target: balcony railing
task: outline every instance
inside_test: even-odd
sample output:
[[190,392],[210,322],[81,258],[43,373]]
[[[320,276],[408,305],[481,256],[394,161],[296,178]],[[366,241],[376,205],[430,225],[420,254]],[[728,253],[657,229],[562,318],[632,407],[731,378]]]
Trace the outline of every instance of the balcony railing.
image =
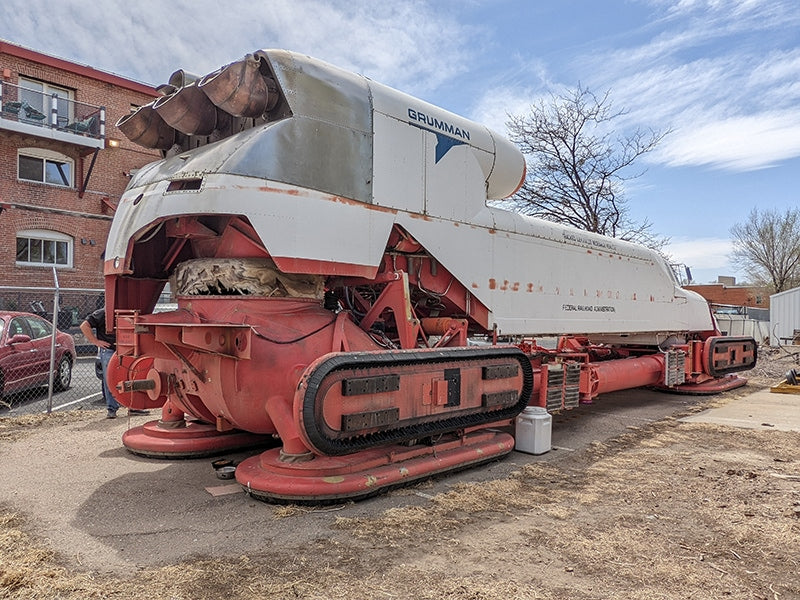
[[105,108],[75,101],[57,94],[49,94],[5,82],[0,82],[0,128],[27,134],[95,148],[103,148],[105,144]]

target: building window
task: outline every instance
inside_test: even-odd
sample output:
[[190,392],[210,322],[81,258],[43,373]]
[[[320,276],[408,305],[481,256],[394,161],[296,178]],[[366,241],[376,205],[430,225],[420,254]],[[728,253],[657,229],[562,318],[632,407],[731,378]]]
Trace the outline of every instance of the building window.
[[760,305],[761,303],[762,305],[762,300],[763,300],[762,296],[757,295],[756,298],[756,304]]
[[18,232],[16,238],[16,264],[20,266],[41,266],[72,267],[73,261],[73,241],[71,237],[57,232],[44,230],[28,230]]
[[73,111],[73,91],[36,80],[19,77],[20,95],[20,101],[27,102],[33,109],[46,116],[46,122],[50,123],[50,118],[52,102],[52,97],[56,96],[57,117],[60,123],[66,124],[74,119]]
[[73,161],[68,157],[59,153],[42,149],[32,148],[23,148],[18,151],[18,179],[32,181],[67,187],[73,187]]

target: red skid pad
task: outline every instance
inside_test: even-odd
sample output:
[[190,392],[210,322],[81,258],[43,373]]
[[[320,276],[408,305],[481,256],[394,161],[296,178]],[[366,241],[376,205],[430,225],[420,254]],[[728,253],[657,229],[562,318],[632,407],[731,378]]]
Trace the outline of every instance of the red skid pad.
[[280,449],[273,449],[245,460],[236,467],[236,479],[248,493],[262,500],[287,500],[303,502],[314,502],[365,497],[397,484],[404,484],[436,474],[489,461],[508,454],[514,448],[514,438],[509,434],[493,430],[483,430],[438,444],[409,446],[396,445],[362,451],[354,454],[336,457],[315,456],[313,460],[302,463],[286,463],[280,461]]
[[208,456],[238,449],[261,446],[274,443],[272,436],[259,435],[235,430],[220,433],[213,425],[188,420],[185,428],[165,428],[159,427],[158,421],[151,421],[141,426],[135,427],[125,432],[122,437],[123,445],[134,454],[155,458],[192,458]]
[[725,377],[712,379],[702,383],[696,384],[688,383],[671,388],[661,388],[667,391],[691,395],[700,395],[715,394],[727,391],[741,387],[747,384],[747,379],[732,374]]

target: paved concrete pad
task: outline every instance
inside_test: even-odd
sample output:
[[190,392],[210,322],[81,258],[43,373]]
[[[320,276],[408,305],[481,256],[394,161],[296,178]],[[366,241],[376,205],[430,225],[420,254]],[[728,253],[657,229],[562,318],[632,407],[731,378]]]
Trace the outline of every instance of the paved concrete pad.
[[742,397],[734,399],[723,406],[709,409],[680,420],[685,422],[708,423],[755,429],[775,429],[785,431],[800,431],[800,395],[777,393],[764,389]]

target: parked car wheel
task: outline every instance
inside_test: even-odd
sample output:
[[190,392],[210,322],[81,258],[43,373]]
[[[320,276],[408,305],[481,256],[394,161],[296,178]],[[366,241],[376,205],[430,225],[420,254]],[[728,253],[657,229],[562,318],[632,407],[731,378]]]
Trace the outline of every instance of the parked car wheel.
[[54,380],[54,389],[57,391],[62,391],[66,390],[70,387],[72,374],[72,363],[68,357],[64,356],[59,363],[57,369]]

